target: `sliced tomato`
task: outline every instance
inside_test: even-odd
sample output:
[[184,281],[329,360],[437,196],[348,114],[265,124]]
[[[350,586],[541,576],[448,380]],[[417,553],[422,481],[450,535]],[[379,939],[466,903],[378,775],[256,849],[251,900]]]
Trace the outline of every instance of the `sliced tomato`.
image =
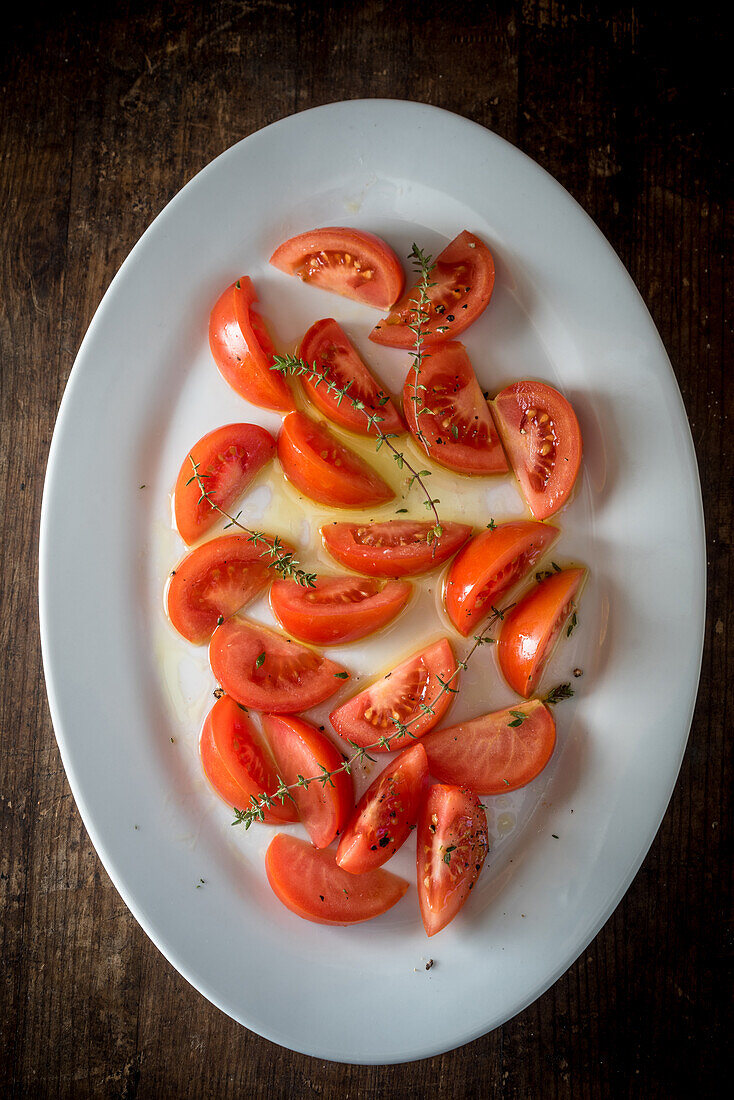
[[579,471],[582,455],[582,439],[579,424],[571,404],[556,390],[544,383],[533,381],[522,381],[509,386],[498,394],[492,403],[493,414],[511,464],[532,514],[539,520],[548,518],[565,505],[572,491]]
[[336,855],[336,863],[351,874],[360,875],[383,865],[404,843],[417,819],[428,775],[427,759],[420,742],[406,749],[378,775],[361,798],[340,840]]
[[270,843],[264,860],[269,884],[280,901],[297,916],[317,923],[331,925],[347,925],[361,922],[377,917],[394,906],[407,891],[408,882],[381,868],[355,877],[337,866],[334,851],[316,849],[307,842],[285,834],[278,834]]
[[444,600],[447,613],[458,630],[465,636],[476,630],[485,616],[526,573],[559,535],[558,528],[532,521],[520,521],[498,525],[477,534],[465,545],[451,564],[444,585]]
[[253,307],[258,298],[250,278],[243,276],[227,288],[217,301],[210,316],[209,331],[210,349],[220,372],[235,391],[251,403],[278,411],[290,411],[294,406],[291,390],[281,374],[271,369],[275,349],[262,317]]
[[[430,282],[434,284],[428,291],[427,319],[422,323],[425,344],[432,344],[444,342],[454,339],[472,324],[488,305],[494,285],[495,269],[491,252],[479,238],[467,231],[463,231],[440,253],[430,274]],[[419,294],[417,282],[403,296],[384,319],[371,332],[369,338],[379,344],[396,348],[411,349],[415,342],[415,326],[418,322],[417,303]]]
[[209,654],[212,671],[225,692],[241,704],[260,711],[291,713],[307,709],[326,700],[342,686],[348,675],[342,666],[266,627],[238,616],[228,620],[215,630],[210,645]]
[[389,581],[351,576],[327,577],[320,574],[313,586],[305,587],[293,581],[280,578],[274,581],[270,593],[270,604],[274,614],[285,630],[296,638],[317,645],[328,645],[358,640],[378,630],[394,619],[404,608],[412,592],[410,582],[398,580]]
[[317,502],[335,507],[358,508],[385,503],[396,496],[391,487],[360,456],[338,441],[326,425],[300,412],[293,412],[286,417],[278,437],[277,450],[283,471],[288,479],[300,492]]
[[[279,783],[273,762],[256,728],[246,713],[228,696],[224,695],[214,704],[205,721],[200,740],[200,753],[204,771],[214,788],[229,805],[239,810],[252,809],[252,798],[260,799],[265,793],[272,795]],[[264,808],[262,820],[266,823],[290,822],[298,820],[293,803],[287,800],[282,804],[276,801],[271,808]]]
[[182,464],[175,487],[174,506],[176,525],[181,536],[188,545],[194,543],[222,518],[209,501],[203,498],[201,489],[195,478],[194,463],[208,495],[215,504],[226,511],[240,498],[257,473],[273,455],[276,443],[270,433],[258,425],[243,423],[235,423],[218,428],[204,435],[191,449]]
[[486,814],[474,793],[459,786],[438,784],[431,787],[421,809],[417,830],[417,883],[421,914],[427,935],[433,936],[453,920],[466,901],[481,871],[489,846]]
[[443,532],[439,538],[431,538],[434,525],[426,522],[391,520],[380,523],[359,524],[349,523],[332,523],[320,528],[326,550],[343,566],[371,576],[386,577],[401,577],[422,574],[437,568],[454,555],[470,536],[472,527],[464,524],[449,522],[442,523]]
[[389,309],[401,294],[404,284],[404,273],[397,255],[383,240],[369,232],[342,227],[324,227],[300,234],[281,244],[271,256],[270,263],[287,274],[297,276],[307,283],[382,310]]
[[[375,752],[390,751],[403,747],[410,738],[420,737],[434,727],[447,711],[453,698],[453,691],[441,693],[441,681],[445,683],[454,675],[457,667],[450,643],[444,638],[413,655],[331,713],[330,720],[337,734],[360,747],[371,747]],[[395,722],[409,726],[409,734],[399,735]],[[452,688],[458,687],[458,676],[451,681]]]
[[586,576],[586,569],[573,568],[556,572],[537,583],[505,616],[498,639],[497,651],[500,668],[508,684],[520,695],[528,697],[536,691],[544,670],[566,621],[574,609],[576,600]]
[[[326,848],[343,829],[349,819],[354,806],[353,782],[350,774],[340,769],[345,759],[328,738],[310,723],[301,718],[264,714],[263,727],[276,760],[279,775],[290,788],[299,815],[315,847]],[[328,782],[321,782],[320,778],[325,772],[334,773]],[[307,786],[299,785],[299,777],[310,781]]]
[[[349,384],[348,394],[341,398],[328,388],[326,382],[316,380],[305,374],[299,377],[306,395],[313,404],[332,421],[342,427],[365,436],[377,433],[377,425],[370,425],[369,416],[380,417],[379,430],[385,433],[402,433],[405,429],[403,421],[385,390],[381,387],[335,320],[325,319],[315,322],[304,336],[298,353],[304,362],[340,390]],[[356,409],[353,404],[356,399],[362,403],[363,409]]]
[[434,348],[424,361],[418,373],[411,367],[404,385],[403,399],[406,421],[413,436],[433,460],[450,469],[469,475],[487,475],[506,472],[509,467],[486,400],[478,383],[466,349],[461,343],[451,342]]
[[480,795],[501,794],[524,786],[540,774],[552,755],[556,739],[555,722],[548,708],[538,698],[428,734],[421,742],[427,752],[430,773],[444,783],[466,786]]

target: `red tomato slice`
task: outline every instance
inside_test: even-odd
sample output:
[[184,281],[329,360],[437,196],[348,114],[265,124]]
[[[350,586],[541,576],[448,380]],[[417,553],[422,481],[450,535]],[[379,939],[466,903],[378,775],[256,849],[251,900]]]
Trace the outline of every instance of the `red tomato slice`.
[[[200,751],[203,768],[209,780],[222,798],[235,808],[241,810],[252,808],[251,798],[260,798],[265,793],[271,794],[279,785],[274,765],[254,725],[246,714],[232,699],[225,695],[216,702],[206,718],[201,734]],[[282,805],[277,802],[270,808],[263,809],[263,821],[268,824],[298,820],[293,803],[287,800]]]
[[352,874],[360,875],[383,865],[405,842],[417,817],[428,775],[427,759],[420,742],[406,749],[376,777],[362,797],[340,840],[336,855],[337,865]]
[[[316,848],[326,848],[343,829],[354,807],[353,780],[345,770],[338,771],[345,758],[322,733],[307,721],[297,717],[282,717],[264,714],[263,726],[276,760],[280,776],[291,790],[300,818]],[[322,783],[317,777],[325,772],[335,772],[329,782]],[[298,785],[299,776],[311,781],[307,787]]]
[[412,434],[430,457],[443,466],[467,475],[486,475],[507,472],[508,466],[487,402],[478,383],[468,355],[462,344],[452,342],[436,347],[424,361],[419,373],[411,368],[404,384],[403,399],[406,420]]
[[[300,357],[341,391],[349,383],[349,393],[341,399],[328,389],[325,382],[317,382],[305,374],[299,377],[307,397],[331,420],[342,427],[365,436],[377,434],[377,427],[369,425],[368,416],[375,415],[380,417],[379,429],[384,433],[402,433],[405,429],[402,419],[387,395],[362,360],[336,321],[331,318],[315,322],[305,335],[299,350]],[[365,408],[360,410],[353,407],[353,400],[360,400]]]
[[417,882],[421,914],[427,935],[433,936],[453,920],[466,901],[481,871],[488,849],[488,835],[485,811],[473,793],[458,786],[434,785],[430,789],[421,809],[417,830]]
[[348,675],[342,666],[268,628],[236,616],[216,629],[211,640],[209,654],[212,671],[225,692],[241,704],[260,711],[290,713],[307,709],[326,700],[340,688]]
[[346,523],[332,523],[320,528],[326,550],[343,566],[371,576],[388,577],[401,577],[422,574],[437,568],[451,558],[466,541],[471,533],[471,526],[450,522],[442,522],[443,532],[439,538],[428,541],[434,525],[430,523],[398,520],[392,520],[379,523],[362,524]]
[[[361,747],[372,747],[376,752],[391,751],[403,747],[408,739],[420,737],[434,727],[447,711],[453,698],[452,692],[441,693],[441,681],[446,682],[455,672],[457,667],[450,644],[445,637],[408,658],[386,675],[349,700],[330,714],[330,720],[337,734]],[[410,733],[402,737],[396,736],[395,720],[408,725]],[[430,707],[433,713],[423,713],[422,706]],[[458,676],[451,683],[455,689],[458,685]]]
[[531,568],[541,555],[560,534],[557,528],[537,522],[521,521],[502,524],[475,535],[462,549],[450,566],[445,582],[444,597],[446,610],[455,627],[466,637],[477,629],[482,620],[502,598]]
[[274,453],[275,443],[270,433],[258,425],[243,423],[225,425],[208,433],[191,448],[182,465],[175,486],[174,505],[176,524],[181,536],[189,546],[196,541],[221,519],[220,514],[202,495],[200,487],[193,477],[194,471],[191,459],[196,463],[207,492],[218,506],[226,511],[240,498],[257,473]]
[[541,772],[551,757],[556,741],[555,722],[548,708],[538,698],[528,702],[485,715],[450,728],[432,732],[421,742],[427,753],[430,773],[442,782],[467,786],[480,795],[500,794],[523,787]]
[[287,274],[297,276],[307,283],[383,310],[389,309],[403,291],[404,273],[398,257],[386,243],[371,233],[343,227],[324,227],[295,236],[278,247],[269,262]]
[[265,857],[266,874],[271,887],[280,901],[297,916],[318,923],[332,925],[346,925],[362,922],[378,916],[390,909],[402,898],[408,887],[408,882],[380,868],[356,877],[336,866],[334,851],[316,849],[305,841],[280,833],[271,842]]
[[292,394],[283,376],[271,368],[275,349],[260,314],[252,308],[257,299],[254,287],[249,277],[243,276],[225,290],[215,305],[210,316],[209,331],[210,348],[218,368],[225,379],[239,395],[254,404],[279,411],[290,411],[294,406]]
[[299,411],[286,416],[278,437],[277,450],[283,471],[288,479],[300,492],[317,502],[335,507],[358,508],[381,504],[393,499],[395,495],[391,487],[359,456],[337,440],[325,424],[314,420]]
[[[429,280],[435,284],[428,292],[430,303],[428,307],[429,317],[424,326],[424,344],[434,344],[452,340],[472,324],[488,305],[494,285],[495,269],[491,252],[480,239],[468,231],[463,231],[438,255]],[[415,342],[415,333],[411,327],[417,324],[416,304],[418,297],[418,282],[407,291],[385,319],[380,322],[370,334],[369,338],[379,344],[397,348],[411,349]]]
[[328,645],[357,640],[378,630],[394,619],[404,608],[412,592],[410,582],[395,580],[388,581],[350,576],[331,577],[319,576],[312,587],[301,586],[292,580],[280,579],[274,580],[270,593],[270,604],[274,614],[285,630],[296,638],[316,645]]
[[492,404],[495,420],[511,464],[533,515],[540,520],[550,517],[567,502],[576,481],[582,457],[582,438],[577,418],[571,405],[558,391],[543,383],[532,381],[520,381],[508,387],[497,395]]
[[566,621],[574,608],[576,599],[587,573],[584,568],[572,568],[555,573],[536,584],[504,618],[498,639],[497,650],[500,668],[506,681],[518,694],[527,697],[536,691],[544,670]]

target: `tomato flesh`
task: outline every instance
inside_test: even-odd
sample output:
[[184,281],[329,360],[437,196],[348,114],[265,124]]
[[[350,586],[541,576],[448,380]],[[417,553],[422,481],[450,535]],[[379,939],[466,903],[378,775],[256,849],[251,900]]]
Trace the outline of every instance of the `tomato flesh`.
[[429,937],[443,929],[457,914],[465,903],[481,871],[489,846],[486,814],[475,794],[459,786],[436,784],[430,788],[421,808],[417,829],[417,884],[421,914],[425,930]]
[[266,852],[265,865],[269,884],[283,905],[300,917],[318,923],[330,925],[348,925],[372,919],[392,908],[404,895],[408,887],[407,881],[382,869],[371,871],[359,876],[353,876],[336,865],[334,851],[317,849],[303,840],[284,834],[277,834]]
[[279,246],[270,258],[270,263],[287,274],[299,277],[306,283],[383,310],[388,309],[401,294],[404,284],[404,273],[397,255],[384,241],[372,233],[343,227],[323,227],[295,236]]
[[572,406],[558,391],[543,383],[532,381],[520,381],[499,392],[492,404],[493,414],[511,464],[532,514],[539,520],[548,518],[565,505],[575,485],[582,458],[582,439],[579,424]]
[[257,473],[274,454],[275,443],[270,433],[258,425],[243,423],[225,425],[208,433],[193,446],[182,464],[175,487],[174,506],[176,525],[181,536],[189,546],[197,541],[221,519],[221,515],[207,499],[202,499],[202,491],[194,476],[194,463],[211,500],[226,512],[241,497]]
[[383,580],[350,576],[328,577],[320,575],[313,586],[302,586],[292,580],[278,579],[274,581],[270,591],[270,604],[274,614],[285,630],[296,638],[316,645],[330,645],[357,640],[372,633],[388,624],[403,610],[412,592],[410,582],[398,580]]
[[394,498],[394,491],[363,459],[339,441],[323,422],[317,422],[301,412],[293,412],[286,417],[278,437],[278,456],[285,475],[298,490],[314,501],[334,507],[356,508],[382,504]]
[[261,711],[291,713],[307,709],[326,700],[340,688],[347,677],[342,666],[311,649],[301,645],[259,624],[238,616],[228,620],[214,631],[210,645],[209,655],[212,671],[225,692],[242,705]]
[[379,774],[362,796],[340,840],[335,859],[339,866],[352,874],[359,875],[383,865],[404,843],[416,821],[428,775],[427,758],[420,742],[406,749]]
[[343,566],[371,576],[386,577],[401,577],[422,574],[437,568],[454,555],[470,536],[472,527],[461,523],[442,522],[443,532],[441,537],[429,540],[434,524],[423,522],[392,520],[386,522],[369,524],[335,523],[323,526],[321,532],[326,549]]
[[225,290],[216,303],[210,316],[209,331],[210,348],[220,373],[234,390],[251,403],[278,411],[289,411],[294,407],[292,394],[283,376],[271,368],[275,349],[261,316],[253,307],[258,298],[250,278],[243,276]]
[[537,583],[504,618],[498,639],[497,652],[500,668],[507,683],[519,694],[527,698],[537,690],[544,670],[564,626],[575,606],[575,602],[586,576],[586,569],[573,568],[556,572]]
[[[456,672],[456,663],[449,641],[444,638],[408,658],[386,675],[353,697],[330,714],[330,720],[337,733],[345,739],[363,748],[370,747],[376,752],[391,751],[404,746],[408,739],[421,737],[439,722],[448,709],[453,698],[452,692],[441,693],[441,681],[447,682]],[[396,728],[396,721],[409,727],[409,733],[401,737]],[[458,676],[451,681],[452,688],[457,688]],[[432,714],[425,712],[422,707],[431,707]]]
[[470,359],[462,343],[452,342],[435,347],[423,362],[419,373],[410,368],[404,385],[403,400],[406,420],[412,434],[430,457],[441,465],[466,475],[488,475],[506,472],[509,467],[486,400],[476,378]]
[[444,585],[444,600],[447,613],[458,630],[466,637],[476,629],[493,606],[498,607],[501,599],[532,567],[560,534],[557,528],[537,522],[520,521],[498,525],[477,534],[465,545],[451,564]]
[[[430,345],[453,340],[479,317],[489,303],[494,285],[495,269],[492,254],[485,244],[471,232],[463,231],[440,253],[430,274],[430,282],[436,284],[428,290],[427,320],[422,323],[425,344]],[[416,342],[413,328],[419,321],[416,305],[419,285],[415,283],[403,296],[386,317],[371,332],[369,338],[378,344],[410,350]]]

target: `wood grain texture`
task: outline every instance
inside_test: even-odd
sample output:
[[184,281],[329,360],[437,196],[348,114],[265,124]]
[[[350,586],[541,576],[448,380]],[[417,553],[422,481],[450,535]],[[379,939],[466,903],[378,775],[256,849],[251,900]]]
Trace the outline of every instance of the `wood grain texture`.
[[[731,291],[724,260],[731,252],[731,177],[723,115],[729,61],[719,27],[700,5],[676,22],[665,7],[634,10],[556,2],[423,4],[374,0],[323,5],[271,0],[218,0],[207,5],[133,0],[126,3],[34,5],[7,24],[0,68],[0,195],[3,208],[0,329],[0,561],[2,692],[0,703],[1,1096],[66,1097],[412,1096],[518,1098],[716,1096],[732,1030],[732,659],[734,628],[731,543],[734,482]],[[587,951],[545,996],[504,1027],[458,1051],[406,1067],[347,1067],[291,1054],[244,1030],[218,1012],[178,976],[142,933],[105,875],[81,824],[60,763],[45,701],[36,611],[36,550],[43,472],[58,404],[82,336],[114,272],[151,219],[192,175],[233,142],[284,115],[324,102],[365,96],[412,97],[463,113],[517,143],[562,182],[600,225],[631,272],[666,343],[688,411],[701,468],[709,546],[709,607],[699,703],[680,780],[656,841],[620,907]]]

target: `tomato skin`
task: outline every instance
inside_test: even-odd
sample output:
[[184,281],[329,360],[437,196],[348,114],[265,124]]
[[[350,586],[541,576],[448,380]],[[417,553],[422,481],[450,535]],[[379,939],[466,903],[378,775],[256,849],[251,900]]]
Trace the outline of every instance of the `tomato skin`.
[[290,411],[294,406],[292,394],[283,376],[271,369],[274,347],[260,314],[252,308],[257,299],[254,287],[249,277],[243,276],[225,290],[216,303],[210,316],[209,329],[210,348],[220,373],[238,394],[254,404],[281,412]]
[[[437,725],[448,709],[453,699],[453,692],[442,693],[439,678],[445,682],[454,675],[457,667],[451,646],[447,639],[443,638],[404,660],[388,673],[340,706],[330,714],[330,720],[337,733],[346,740],[375,752],[386,752],[401,748],[410,739],[418,738]],[[393,718],[396,710],[402,723],[409,726],[410,734],[397,738]],[[431,707],[434,713],[421,712],[421,703]],[[379,739],[391,738],[388,744],[378,745]],[[459,677],[454,677],[452,687],[457,688]]]
[[[400,433],[405,431],[405,426],[399,413],[335,320],[330,318],[316,321],[304,336],[299,351],[300,358],[319,373],[325,373],[327,379],[341,389],[351,382],[347,396],[341,400],[329,390],[324,382],[317,382],[304,373],[300,380],[307,397],[322,413],[339,426],[364,436],[377,435],[378,427],[369,425],[368,415],[380,416],[379,430],[385,433]],[[351,402],[357,398],[366,406],[364,411],[356,410]]]
[[574,487],[580,467],[583,447],[579,424],[571,404],[556,390],[544,383],[533,381],[520,381],[501,391],[490,405],[510,462],[533,516],[539,520],[548,519],[566,504]]
[[384,241],[372,233],[344,227],[325,227],[306,232],[289,239],[278,247],[270,258],[270,263],[287,274],[299,276],[303,281],[382,310],[389,309],[401,294],[404,284],[404,273],[397,255]]
[[266,627],[237,616],[228,620],[214,631],[209,650],[210,663],[214,675],[227,694],[240,704],[261,711],[288,713],[305,710],[326,700],[342,686],[346,678],[342,666]]
[[533,586],[517,604],[505,615],[497,642],[497,652],[500,668],[507,683],[519,694],[527,698],[536,691],[544,670],[585,579],[585,568],[573,568],[554,573]]
[[550,547],[560,533],[556,527],[532,521],[519,521],[498,525],[477,534],[463,547],[450,566],[444,586],[444,600],[446,611],[457,630],[466,637],[476,629],[491,609],[532,567],[544,551]]
[[436,569],[454,555],[470,536],[472,527],[461,523],[442,522],[443,534],[429,544],[427,538],[434,525],[426,522],[390,520],[385,522],[368,524],[342,523],[328,524],[321,528],[322,539],[327,550],[340,564],[357,572],[378,577],[401,577],[418,575]]
[[417,883],[421,915],[426,933],[431,938],[454,918],[465,903],[481,871],[489,844],[485,812],[474,793],[459,786],[436,784],[430,788],[421,808],[417,829]]
[[[324,735],[310,723],[299,717],[264,714],[262,719],[265,732],[277,763],[279,774],[287,785],[292,787],[291,792],[301,820],[308,832],[312,842],[318,848],[326,848],[343,829],[354,807],[353,777],[344,770],[339,770],[345,758]],[[298,785],[298,775],[308,778],[322,775],[322,768],[333,773],[330,783],[311,782],[307,788]]]
[[288,634],[308,643],[319,645],[330,645],[358,640],[385,626],[401,612],[410,598],[412,587],[409,582],[396,580],[384,581],[349,576],[335,577],[318,576],[313,587],[305,587],[293,581],[280,578],[274,581],[270,591],[270,606],[275,616]]
[[257,473],[272,458],[276,444],[269,432],[257,425],[244,423],[236,423],[217,428],[203,436],[192,448],[184,460],[178,475],[174,495],[174,510],[177,529],[187,545],[193,544],[220,520],[220,513],[206,500],[202,500],[201,489],[194,478],[193,460],[212,500],[226,511],[240,498]]
[[331,925],[346,925],[358,923],[377,917],[391,908],[403,897],[408,888],[408,882],[381,868],[355,877],[336,865],[333,851],[316,849],[306,842],[286,834],[277,834],[266,851],[265,864],[268,881],[275,894],[284,905],[298,916],[317,923]]
[[[205,720],[200,739],[200,754],[204,771],[215,790],[231,806],[238,810],[252,809],[252,797],[259,798],[266,792],[271,795],[279,784],[273,763],[254,725],[245,712],[229,696],[223,695],[214,705]],[[270,824],[296,821],[298,818],[292,803],[287,802],[263,809],[263,822]]]
[[[430,316],[423,328],[425,345],[433,345],[453,340],[479,317],[488,304],[494,287],[495,273],[494,261],[491,252],[480,239],[468,231],[462,231],[437,257],[429,280],[436,285],[428,293],[431,300]],[[406,349],[414,347],[415,335],[410,326],[417,322],[416,301],[418,294],[417,281],[368,336],[372,341],[385,346]]]
[[393,490],[362,458],[339,441],[323,422],[316,421],[301,412],[293,412],[285,418],[277,442],[278,456],[285,476],[301,492],[314,501],[334,507],[357,508],[383,504],[395,497]]
[[[431,774],[441,782],[465,786],[480,795],[501,794],[521,788],[538,776],[552,756],[556,739],[555,721],[549,709],[537,698],[427,735],[421,743],[425,749]],[[520,713],[526,716],[520,723],[517,717]]]
[[337,865],[352,874],[359,875],[381,866],[388,861],[407,839],[416,820],[428,778],[427,758],[421,742],[406,749],[379,774],[362,796],[340,840],[336,855]]
[[443,466],[463,474],[479,476],[503,473],[508,470],[507,461],[491,414],[465,348],[460,342],[449,342],[435,347],[424,361],[418,374],[411,367],[406,378],[403,391],[403,405],[409,430],[419,444],[432,459]]

